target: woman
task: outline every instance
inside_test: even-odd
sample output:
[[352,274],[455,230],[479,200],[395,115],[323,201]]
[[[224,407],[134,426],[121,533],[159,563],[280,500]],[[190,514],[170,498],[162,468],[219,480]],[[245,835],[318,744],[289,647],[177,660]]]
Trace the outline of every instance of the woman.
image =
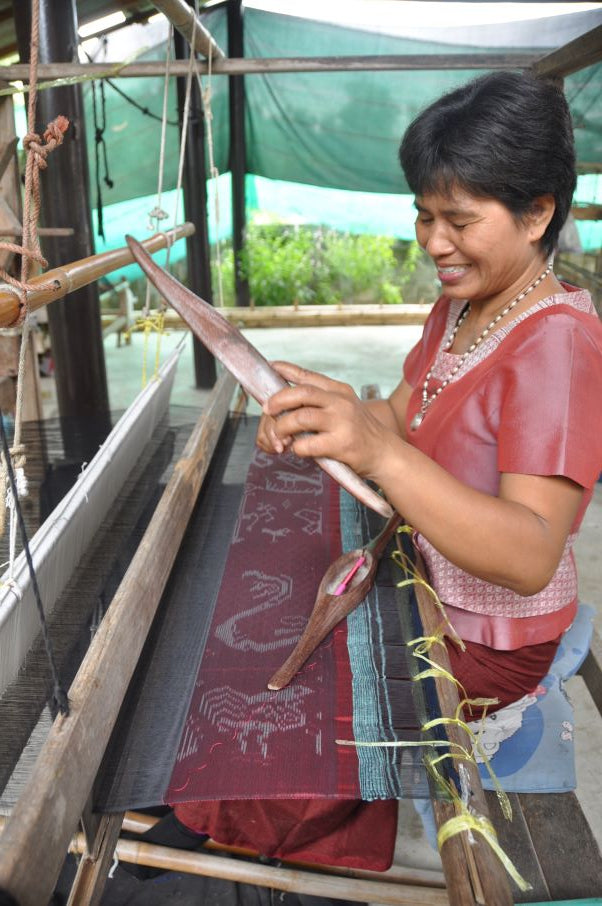
[[[361,402],[349,386],[289,363],[276,363],[277,371],[294,385],[275,394],[265,406],[257,441],[263,451],[338,459],[377,484],[414,529],[430,578],[467,649],[447,643],[453,670],[470,698],[497,698],[502,706],[533,690],[547,672],[563,633],[574,617],[578,591],[571,547],[602,464],[602,328],[587,293],[560,285],[549,262],[569,209],[576,181],[570,114],[560,90],[527,74],[497,73],[480,79],[438,100],[412,123],[403,140],[399,157],[417,201],[417,240],[434,261],[444,291],[427,320],[422,339],[406,359],[403,380],[387,401]],[[220,840],[258,847],[269,854],[361,866],[367,845],[381,834],[378,845],[389,860],[395,832],[395,802],[293,801],[289,802],[193,803],[176,806],[177,821]],[[308,835],[301,841],[294,837],[295,827]]]
[[416,531],[416,543],[425,561],[431,583],[445,604],[453,626],[466,643],[466,652],[448,642],[452,668],[470,697],[495,697],[502,706],[533,690],[547,672],[562,635],[576,615],[577,587],[572,545],[602,465],[602,327],[587,293],[559,284],[549,261],[569,210],[576,179],[570,113],[560,89],[526,74],[495,72],[442,97],[417,118],[405,134],[400,151],[401,164],[416,198],[416,239],[434,261],[443,290],[426,323],[422,339],[405,360],[403,380],[387,401],[361,402],[348,386],[288,363],[275,364],[281,375],[295,386],[275,394],[266,405],[258,436],[260,448],[278,453],[289,447],[299,456],[327,456],[345,462],[359,474],[376,482]]

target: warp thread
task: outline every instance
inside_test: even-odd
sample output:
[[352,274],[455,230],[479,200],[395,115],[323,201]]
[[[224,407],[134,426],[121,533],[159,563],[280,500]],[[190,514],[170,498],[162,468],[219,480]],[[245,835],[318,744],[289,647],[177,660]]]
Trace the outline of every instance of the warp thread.
[[48,704],[54,718],[59,712],[65,716],[69,715],[69,702],[67,694],[61,683],[56,665],[52,643],[49,633],[43,605],[31,554],[27,532],[18,496],[16,479],[11,460],[7,437],[2,418],[0,416],[0,430],[3,453],[6,465],[8,479],[13,498],[15,511],[19,527],[40,620],[43,638],[53,683],[53,692]]

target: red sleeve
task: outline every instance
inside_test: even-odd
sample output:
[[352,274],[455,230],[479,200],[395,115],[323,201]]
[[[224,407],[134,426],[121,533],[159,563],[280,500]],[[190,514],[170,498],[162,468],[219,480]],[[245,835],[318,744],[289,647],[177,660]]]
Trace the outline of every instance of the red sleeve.
[[602,325],[597,317],[585,315],[577,316],[570,310],[556,311],[538,319],[520,344],[509,349],[503,368],[504,389],[500,399],[498,447],[498,467],[500,472],[543,475],[560,475],[571,479],[586,488],[592,488],[602,470]]
[[442,296],[437,300],[427,318],[421,339],[408,354],[404,362],[403,370],[404,378],[411,387],[416,388],[424,379],[424,375],[432,363],[445,328],[449,306],[449,300]]

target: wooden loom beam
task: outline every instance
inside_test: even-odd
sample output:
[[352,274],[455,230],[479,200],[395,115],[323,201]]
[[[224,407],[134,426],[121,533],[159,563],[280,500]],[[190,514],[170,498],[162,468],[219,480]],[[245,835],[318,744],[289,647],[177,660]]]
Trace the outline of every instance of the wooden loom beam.
[[[45,272],[29,281],[33,285],[40,284],[41,289],[33,289],[27,292],[27,299],[30,310],[35,310],[49,303],[62,298],[71,292],[82,287],[119,268],[132,263],[134,259],[128,247],[123,247],[72,262]],[[165,247],[169,241],[174,242],[181,238],[192,235],[196,229],[192,223],[184,223],[171,230],[155,234],[141,243],[149,252],[155,252]],[[0,328],[11,327],[19,320],[20,308],[18,297],[14,292],[0,292]],[[53,285],[48,287],[49,281]]]
[[[538,52],[522,52],[439,54],[384,55],[271,58],[228,58],[213,61],[211,69],[213,75],[243,75],[281,73],[355,71],[459,70],[504,69],[526,68],[535,65],[542,56]],[[130,63],[122,62],[110,64],[51,63],[38,65],[38,76],[40,81],[66,78],[145,77],[165,76],[165,64],[157,62],[140,61]],[[2,67],[2,78],[6,81],[24,81],[30,76],[27,64],[11,64]],[[188,75],[189,62],[171,61],[169,74],[174,77]],[[195,70],[201,74],[208,74],[208,62],[198,60]]]
[[[216,384],[176,466],[135,555],[94,638],[69,691],[71,710],[69,717],[59,716],[54,723],[27,785],[4,831],[0,856],[0,885],[12,894],[22,906],[36,906],[48,902],[57,879],[72,835],[84,807],[175,558],[225,420],[236,384],[230,373],[224,373]],[[35,872],[26,855],[35,856]]]
[[[513,900],[505,870],[500,861],[481,834],[464,831],[448,839],[441,848],[441,857],[449,891],[453,893],[453,906],[474,906],[483,902],[490,906],[512,906]],[[476,762],[462,759],[461,768],[466,777],[468,794],[467,807],[477,815],[490,820],[489,811]],[[441,615],[434,603],[432,596],[425,585],[415,584],[415,590],[418,608],[425,637],[437,636],[440,631]],[[442,675],[434,678],[442,715],[449,716],[457,713],[459,701],[456,685]],[[432,799],[437,827],[456,816],[455,804],[441,799]],[[452,723],[445,728],[450,742],[470,752],[472,748],[472,742],[466,732],[459,726]],[[452,672],[447,652],[444,646],[438,646],[433,658],[444,671]],[[424,564],[418,554],[416,567],[419,574],[425,576]]]

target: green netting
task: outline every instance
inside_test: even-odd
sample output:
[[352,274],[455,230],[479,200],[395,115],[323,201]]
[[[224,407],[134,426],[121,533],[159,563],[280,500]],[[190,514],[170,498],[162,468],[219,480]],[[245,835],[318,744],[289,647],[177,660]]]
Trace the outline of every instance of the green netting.
[[[403,130],[418,111],[442,93],[478,75],[475,71],[434,71],[256,74],[245,76],[246,109],[247,168],[250,173],[272,179],[354,191],[392,194],[408,192],[397,161],[397,150]],[[245,9],[245,55],[252,57],[282,57],[343,55],[486,53],[489,48],[421,41],[373,33],[249,8]],[[156,192],[159,155],[160,123],[144,116],[107,86],[107,126],[105,138],[114,187],[102,189],[105,204]],[[573,112],[579,162],[602,161],[602,63],[568,77],[565,89]],[[228,77],[212,76],[213,127],[216,164],[221,173],[227,169],[229,136],[227,99]],[[144,106],[160,116],[162,107],[163,79],[116,79],[116,84]],[[178,157],[178,127],[169,126],[164,187],[169,190],[176,185]],[[225,10],[217,9],[204,14],[204,21],[222,48],[227,46]],[[89,85],[86,100],[90,160],[94,168],[94,133]],[[169,102],[169,119],[177,120],[176,88],[172,79]],[[142,58],[164,59],[165,47],[156,47]]]

